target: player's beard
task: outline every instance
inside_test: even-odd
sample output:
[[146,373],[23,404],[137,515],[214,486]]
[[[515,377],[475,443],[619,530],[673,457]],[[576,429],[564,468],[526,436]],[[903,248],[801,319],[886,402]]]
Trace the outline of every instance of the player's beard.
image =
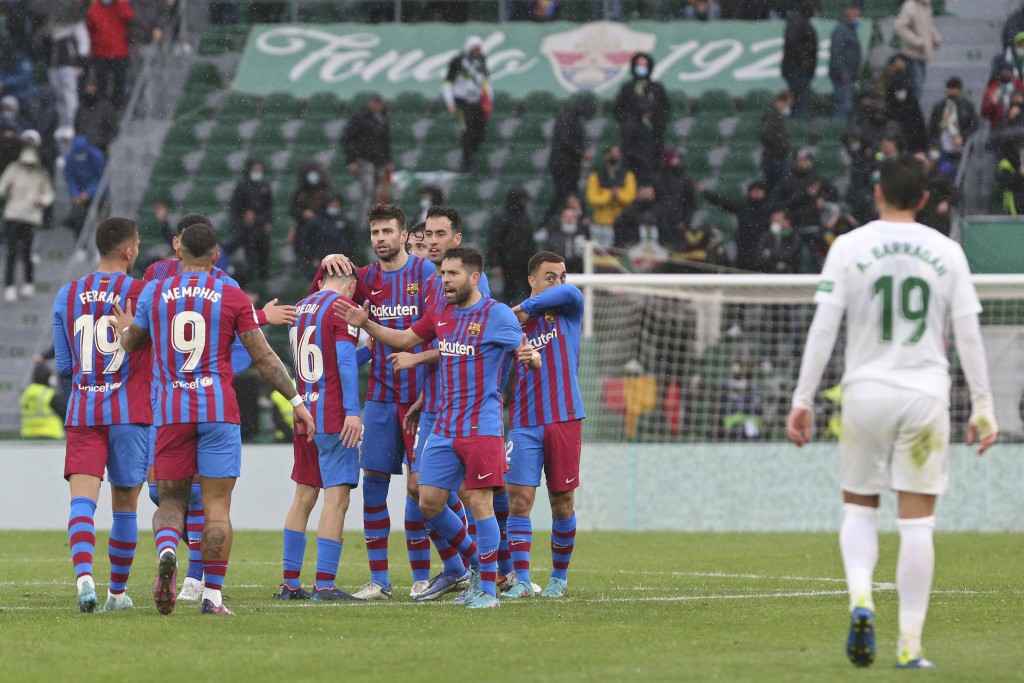
[[463,287],[453,286],[453,298],[449,299],[448,302],[458,307],[466,303],[470,297],[472,292],[472,286],[468,283]]
[[378,253],[379,260],[383,263],[390,263],[395,261],[404,250],[399,246],[397,247],[391,245],[387,245],[388,249],[385,253],[382,254]]

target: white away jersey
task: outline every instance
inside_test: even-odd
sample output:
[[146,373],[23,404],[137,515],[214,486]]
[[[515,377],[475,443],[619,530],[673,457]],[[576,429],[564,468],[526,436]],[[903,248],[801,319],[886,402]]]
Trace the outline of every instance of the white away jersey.
[[815,298],[815,302],[836,305],[845,310],[847,325],[844,385],[866,380],[879,381],[919,391],[948,401],[950,382],[943,334],[951,317],[980,313],[981,305],[971,281],[966,257],[960,245],[936,231],[920,224],[874,221],[837,239],[829,251]]

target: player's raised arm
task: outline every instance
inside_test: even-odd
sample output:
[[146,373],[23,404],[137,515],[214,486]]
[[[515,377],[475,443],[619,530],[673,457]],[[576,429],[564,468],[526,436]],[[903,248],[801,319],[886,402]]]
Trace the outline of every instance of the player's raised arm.
[[526,334],[524,332],[520,346],[516,349],[517,360],[531,370],[539,370],[542,365],[541,355],[529,344]]
[[540,315],[547,309],[557,308],[569,315],[582,311],[584,302],[583,292],[575,286],[570,284],[558,284],[530,298],[523,301],[520,305],[513,309],[514,313],[518,309],[530,317]]
[[285,397],[294,407],[295,417],[305,425],[307,432],[307,441],[312,441],[315,430],[315,424],[312,417],[304,405],[285,367],[279,358],[267,342],[261,330],[258,328],[239,333],[238,337],[245,346],[258,372],[271,386]]
[[278,304],[279,298],[274,298],[262,307],[262,311],[265,317],[265,324],[270,325],[289,325],[295,322],[298,318],[295,307],[291,305],[284,305]]
[[332,308],[336,314],[351,326],[365,330],[372,338],[396,349],[406,350],[424,342],[423,338],[419,336],[410,328],[399,330],[387,328],[369,320],[369,300],[365,301],[362,308],[354,306],[346,301],[339,299],[333,303]]

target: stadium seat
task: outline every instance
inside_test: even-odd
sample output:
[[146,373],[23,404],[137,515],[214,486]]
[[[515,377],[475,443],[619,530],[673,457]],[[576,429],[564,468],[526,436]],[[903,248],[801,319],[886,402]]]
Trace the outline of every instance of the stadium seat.
[[191,121],[182,121],[176,123],[171,127],[166,136],[164,142],[164,152],[167,153],[180,155],[192,151],[200,147],[200,142],[197,137],[195,131],[195,123]]
[[187,119],[194,121],[201,119],[210,118],[213,116],[213,108],[208,105],[209,95],[204,93],[195,93],[183,92],[177,103],[174,116],[175,120],[182,120]]
[[730,147],[728,152],[725,157],[724,162],[721,168],[721,174],[735,176],[752,176],[758,173],[758,166],[754,159],[750,148],[744,145],[740,145],[735,147]]
[[736,107],[731,95],[726,91],[722,89],[713,89],[705,92],[698,98],[698,111],[702,114],[714,113],[720,116],[730,116],[736,114]]
[[258,156],[265,159],[274,153],[287,148],[287,143],[279,123],[273,120],[268,121],[265,119],[254,132],[250,144],[250,151],[253,156]]
[[441,116],[435,115],[434,119],[423,141],[424,145],[428,145],[432,147],[448,146],[449,147],[457,147],[460,143],[460,132],[456,124],[451,117],[445,115]]
[[331,142],[327,135],[323,125],[319,122],[315,120],[309,120],[299,129],[293,142],[296,152],[299,150],[306,150],[305,154],[312,154],[309,150],[318,151],[325,149],[330,148]]
[[294,118],[298,117],[298,103],[294,97],[289,93],[272,93],[265,100],[263,112],[261,118],[265,121],[275,121],[279,123]]
[[775,95],[772,91],[765,89],[755,89],[749,91],[743,96],[741,112],[744,114],[755,115],[759,118],[766,108],[774,102]]
[[668,95],[671,115],[670,116],[671,119],[680,118],[684,118],[690,115],[691,103],[691,99],[683,92],[679,90],[669,90]]
[[223,81],[219,70],[215,64],[211,62],[200,61],[193,64],[188,75],[185,87],[185,92],[194,93],[206,94],[223,88]]
[[336,95],[331,92],[320,92],[312,95],[307,102],[304,118],[308,121],[324,121],[336,119],[341,116],[341,110],[340,103]]
[[405,92],[398,95],[389,108],[392,115],[402,112],[402,113],[415,115],[416,119],[425,117],[428,110],[428,101],[422,94],[414,92]]
[[368,101],[368,100],[372,93],[368,91],[363,91],[353,94],[347,102],[345,107],[347,112],[350,117],[364,110]]
[[249,119],[255,118],[258,100],[253,96],[244,93],[232,92],[228,97],[220,113],[219,118],[222,121],[227,121],[237,123]]
[[513,150],[506,158],[502,167],[502,175],[513,174],[531,174],[537,172],[532,150]]
[[527,95],[522,104],[520,115],[522,117],[533,117],[546,119],[553,118],[558,114],[558,102],[553,93],[546,91],[532,91]]
[[202,182],[197,179],[193,184],[183,204],[188,211],[192,211],[205,213],[209,211],[223,210],[223,206],[217,194],[217,184],[213,182]]
[[236,122],[229,120],[221,120],[216,125],[211,132],[207,144],[207,151],[209,154],[210,149],[216,149],[221,154],[225,155],[229,153],[243,148],[243,144],[238,126]]
[[694,124],[688,132],[685,141],[685,149],[702,150],[706,151],[724,145],[724,140],[719,125],[719,119],[715,117],[701,116],[696,119]]
[[507,92],[499,91],[494,94],[492,105],[492,118],[508,118],[515,115],[515,102]]
[[712,168],[707,153],[699,149],[689,148],[684,153],[682,159],[682,164],[688,175],[695,178],[706,178],[712,174]]

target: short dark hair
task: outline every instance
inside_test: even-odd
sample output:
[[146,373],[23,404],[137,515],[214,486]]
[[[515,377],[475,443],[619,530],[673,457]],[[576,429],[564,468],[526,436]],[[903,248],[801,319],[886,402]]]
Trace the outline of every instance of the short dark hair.
[[425,222],[420,222],[412,226],[408,231],[410,235],[419,233],[423,233],[425,229]]
[[439,217],[444,217],[450,220],[453,233],[462,233],[462,220],[461,216],[457,210],[451,207],[434,205],[428,208],[426,215],[427,219]]
[[203,214],[199,213],[186,213],[179,220],[176,227],[177,234],[180,236],[186,228],[197,224],[201,224],[213,228],[213,224],[210,218]]
[[879,182],[884,200],[895,209],[904,210],[915,209],[928,185],[927,173],[924,164],[912,154],[901,154],[898,156],[884,160],[880,165]]
[[210,226],[202,223],[198,223],[188,226],[181,234],[179,244],[184,251],[190,256],[198,259],[210,255],[218,246],[218,239],[216,231]]
[[542,251],[533,255],[528,262],[528,274],[532,275],[545,263],[565,263],[565,258],[558,254],[550,251]]
[[370,225],[380,222],[385,222],[393,219],[397,221],[400,232],[406,229],[406,217],[404,212],[400,206],[392,203],[376,203],[371,206],[367,213],[367,218]]
[[114,216],[107,218],[100,222],[96,229],[95,236],[95,244],[101,257],[105,257],[130,240],[137,234],[137,227],[135,222],[127,218]]
[[952,76],[947,80],[946,85],[946,89],[963,89],[963,82],[961,78],[957,76]]
[[792,92],[788,91],[781,91],[776,95],[775,100],[777,102],[790,102],[794,100],[794,96]]
[[448,249],[443,256],[443,260],[452,259],[458,259],[472,272],[478,272],[483,273],[484,267],[484,255],[478,248],[471,246],[458,246]]

